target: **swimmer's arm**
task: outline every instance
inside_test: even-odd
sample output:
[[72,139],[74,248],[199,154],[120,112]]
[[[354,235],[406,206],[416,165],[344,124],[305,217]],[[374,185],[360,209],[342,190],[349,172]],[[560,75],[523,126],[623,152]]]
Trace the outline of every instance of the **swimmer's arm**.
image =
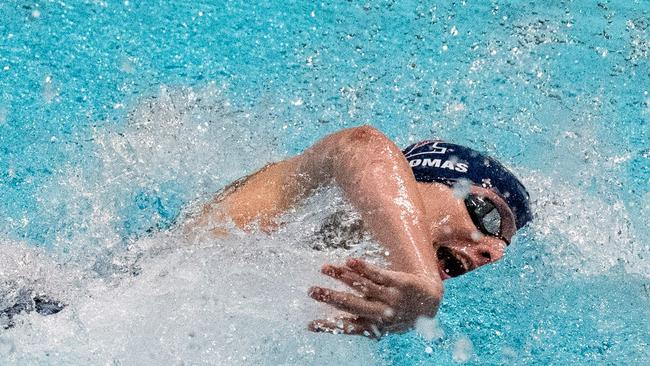
[[260,229],[266,232],[270,232],[277,228],[276,218],[287,211],[313,189],[312,185],[300,178],[295,161],[297,157],[291,159],[269,164],[253,174],[242,178],[230,184],[210,202],[204,206],[199,214],[188,221],[183,229],[187,232],[208,230],[213,236],[223,236],[228,234],[228,230],[224,223],[230,221],[243,230],[249,229],[252,224],[257,224]]
[[373,236],[388,249],[393,271],[378,267],[357,259],[349,259],[345,265],[324,265],[321,272],[354,289],[354,293],[316,286],[310,289],[309,294],[312,298],[347,313],[332,319],[318,319],[309,324],[309,330],[367,336],[377,338],[388,332],[401,332],[412,329],[419,317],[435,317],[444,291],[437,265],[434,244],[426,227],[424,208],[415,179],[409,166],[400,149],[379,131],[368,126],[343,131],[323,139],[302,155],[305,164],[301,170],[313,175],[326,174],[321,179],[334,179],[361,214],[364,221]]
[[324,138],[300,156],[302,166],[301,170],[321,181],[332,179],[342,188],[348,198],[361,214],[364,222],[372,235],[388,250],[393,270],[424,274],[428,277],[439,277],[434,249],[425,222],[419,221],[425,217],[423,204],[413,174],[400,148],[378,130],[368,126],[362,126],[341,131]]
[[310,297],[348,313],[335,319],[318,319],[309,324],[311,330],[380,337],[386,332],[401,332],[412,328],[420,316],[434,317],[443,295],[443,285],[437,269],[434,246],[421,219],[425,217],[423,204],[410,168],[398,147],[376,129],[369,127],[359,127],[341,131],[326,137],[300,155],[270,166],[255,174],[220,198],[224,216],[228,215],[241,228],[257,220],[263,229],[272,229],[274,218],[287,210],[319,186],[335,181],[359,211],[371,234],[388,249],[393,271],[374,266],[359,260],[350,260],[343,266],[326,265],[322,269],[325,274],[346,284],[365,296],[319,287],[310,288]]
[[291,208],[318,187],[335,181],[360,212],[366,225],[374,237],[388,249],[393,269],[413,273],[418,272],[431,276],[438,276],[435,253],[424,222],[418,220],[424,216],[421,199],[409,166],[400,149],[377,129],[367,126],[343,130],[327,136],[300,155],[268,166],[228,189],[211,204],[207,205],[199,220],[222,221],[229,218],[240,228],[245,228],[255,222],[265,231],[273,230],[276,225],[274,219]]

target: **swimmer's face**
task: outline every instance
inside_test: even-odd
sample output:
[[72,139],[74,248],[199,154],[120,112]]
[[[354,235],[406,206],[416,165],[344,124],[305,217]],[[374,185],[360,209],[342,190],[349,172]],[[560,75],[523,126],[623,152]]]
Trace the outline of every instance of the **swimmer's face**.
[[492,190],[476,186],[470,187],[470,194],[486,198],[493,203],[501,218],[499,237],[488,235],[480,230],[472,220],[463,197],[456,197],[452,188],[438,183],[417,183],[425,208],[433,243],[438,245],[437,255],[440,274],[443,280],[461,275],[489,263],[495,262],[503,256],[507,244],[511,239],[516,230],[514,215],[503,199]]

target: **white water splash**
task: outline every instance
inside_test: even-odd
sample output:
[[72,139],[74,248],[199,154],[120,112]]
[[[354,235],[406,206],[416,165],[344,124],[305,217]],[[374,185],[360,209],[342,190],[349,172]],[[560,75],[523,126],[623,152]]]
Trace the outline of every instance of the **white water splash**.
[[345,207],[339,191],[318,192],[304,207],[283,218],[288,223],[275,235],[234,233],[231,237],[190,242],[174,229],[129,239],[122,237],[119,226],[124,205],[138,188],[162,190],[162,183],[171,182],[182,188],[182,199],[199,205],[224,184],[274,159],[272,147],[260,144],[252,115],[233,111],[214,84],[202,90],[162,88],[156,96],[142,100],[129,116],[128,125],[122,130],[97,130],[95,136],[97,165],[92,172],[82,166],[63,166],[57,177],[43,187],[37,196],[43,214],[54,225],[55,239],[49,251],[30,248],[25,243],[4,243],[0,247],[2,305],[9,307],[19,291],[36,291],[63,302],[67,307],[56,315],[22,314],[14,317],[15,326],[5,331],[0,339],[0,357],[4,364],[192,364],[267,365],[342,364],[378,364],[374,343],[364,338],[310,333],[307,329],[308,321],[336,314],[308,297],[307,292],[311,285],[335,285],[319,272],[324,262],[340,262],[350,255],[361,255],[369,250],[362,245],[354,249],[313,250],[309,241],[326,215]]
[[634,236],[629,215],[624,205],[620,203],[609,204],[598,197],[558,178],[541,177],[533,172],[522,175],[530,178],[523,180],[535,201],[534,210],[536,217],[532,225],[534,235],[542,243],[547,243],[557,269],[590,275],[601,274],[618,265],[622,265],[627,272],[650,276],[650,265],[643,255],[650,249]]

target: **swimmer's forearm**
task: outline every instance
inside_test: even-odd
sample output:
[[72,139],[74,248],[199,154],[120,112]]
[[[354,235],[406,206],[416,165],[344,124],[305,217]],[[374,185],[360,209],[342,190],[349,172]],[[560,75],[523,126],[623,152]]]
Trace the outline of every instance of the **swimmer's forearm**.
[[236,226],[245,230],[250,224],[255,223],[264,231],[272,231],[277,225],[275,218],[288,210],[309,193],[313,187],[305,180],[305,176],[299,172],[300,167],[296,162],[296,158],[269,164],[260,170],[226,188],[211,204],[207,205],[201,217],[223,222],[227,219],[231,220]]
[[327,137],[316,144],[302,155],[302,170],[308,172],[317,182],[333,178],[361,213],[364,221],[375,238],[389,250],[389,257],[395,269],[410,272],[419,271],[432,276],[437,276],[435,253],[424,222],[417,221],[423,216],[423,206],[414,180],[404,179],[411,176],[411,171],[399,148],[380,132],[373,128],[365,126],[341,131]]

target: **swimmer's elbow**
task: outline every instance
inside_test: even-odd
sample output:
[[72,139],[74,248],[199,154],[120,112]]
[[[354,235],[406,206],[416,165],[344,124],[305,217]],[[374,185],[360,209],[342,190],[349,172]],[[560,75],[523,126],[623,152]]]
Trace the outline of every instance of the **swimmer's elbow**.
[[359,141],[367,141],[371,139],[377,138],[383,135],[379,130],[372,126],[368,125],[364,125],[352,128],[348,130],[351,139]]
[[347,130],[348,134],[347,142],[350,143],[361,144],[370,143],[386,138],[384,134],[376,128],[369,125],[362,125],[362,126],[351,128]]
[[296,159],[301,167],[300,171],[307,171],[309,176],[318,178],[317,181],[321,182],[326,181],[336,176],[342,171],[351,169],[358,170],[367,165],[368,159],[385,159],[391,156],[401,156],[401,150],[387,137],[380,130],[368,125],[349,128],[330,135],[321,140]]
[[372,126],[366,125],[357,127],[346,130],[346,135],[340,142],[340,147],[348,151],[352,150],[357,151],[363,151],[370,150],[377,151],[377,149],[386,146],[394,146],[391,140],[380,131]]

